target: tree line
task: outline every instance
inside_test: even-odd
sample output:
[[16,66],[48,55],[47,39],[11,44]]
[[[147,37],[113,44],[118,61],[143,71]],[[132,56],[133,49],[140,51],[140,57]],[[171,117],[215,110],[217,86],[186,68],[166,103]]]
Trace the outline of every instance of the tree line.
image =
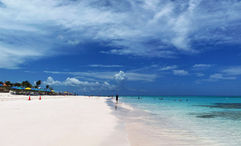
[[[4,82],[0,81],[0,84],[5,84],[9,87],[15,87],[13,86],[18,87],[23,87],[28,88],[26,87],[35,88],[39,88],[42,83],[42,82],[43,81],[39,80],[33,85],[28,81],[17,82],[13,83],[10,81],[6,81]],[[48,89],[52,90],[54,88],[52,88],[48,85],[46,85],[45,88]]]

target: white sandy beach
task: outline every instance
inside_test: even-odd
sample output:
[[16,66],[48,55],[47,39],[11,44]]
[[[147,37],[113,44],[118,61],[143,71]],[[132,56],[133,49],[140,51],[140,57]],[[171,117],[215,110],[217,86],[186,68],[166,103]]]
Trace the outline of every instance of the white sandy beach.
[[1,93],[0,96],[0,145],[3,146],[103,146],[128,146],[129,144],[126,133],[124,130],[123,126],[113,114],[111,108],[106,103],[107,98],[103,98],[78,96],[69,96],[63,97],[43,96],[42,100],[38,100],[39,96],[33,97],[31,101],[28,101],[28,96],[17,96]]

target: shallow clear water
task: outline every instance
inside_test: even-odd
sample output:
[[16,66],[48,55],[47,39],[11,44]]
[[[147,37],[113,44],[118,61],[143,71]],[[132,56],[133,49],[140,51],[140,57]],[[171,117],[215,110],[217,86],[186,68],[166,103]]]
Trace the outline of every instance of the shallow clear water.
[[166,129],[170,131],[178,131],[174,134],[182,134],[181,130],[187,132],[192,136],[201,141],[212,145],[237,146],[241,146],[241,97],[197,97],[193,96],[185,97],[176,97],[160,96],[162,97],[143,96],[138,99],[138,97],[130,96],[124,96],[120,98],[120,102],[128,104],[138,109],[145,110],[153,116],[154,121],[147,123],[157,126],[161,129]]

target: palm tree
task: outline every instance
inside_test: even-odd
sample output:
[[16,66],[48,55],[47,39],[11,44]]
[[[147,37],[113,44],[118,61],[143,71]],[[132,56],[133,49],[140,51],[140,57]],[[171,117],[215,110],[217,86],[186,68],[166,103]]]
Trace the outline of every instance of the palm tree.
[[20,84],[24,87],[30,87],[31,89],[32,85],[29,81],[24,81]]
[[21,86],[21,83],[15,83],[12,85],[19,87]]
[[46,89],[49,89],[49,85],[46,85]]
[[38,88],[41,84],[41,80],[40,80],[36,82],[36,87]]
[[10,81],[6,81],[5,84],[10,87],[12,86],[12,83]]

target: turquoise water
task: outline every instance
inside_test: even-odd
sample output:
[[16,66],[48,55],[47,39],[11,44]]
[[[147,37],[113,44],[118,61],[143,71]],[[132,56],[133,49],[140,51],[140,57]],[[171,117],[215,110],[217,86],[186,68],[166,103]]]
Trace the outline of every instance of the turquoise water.
[[120,97],[120,101],[124,103],[128,104],[138,109],[144,110],[154,117],[154,122],[150,123],[165,129],[175,129],[179,131],[187,131],[190,135],[194,135],[197,139],[201,141],[206,142],[212,145],[237,146],[241,146],[241,97],[194,97],[196,96],[177,97],[159,96],[161,97],[141,96],[138,100],[138,97],[130,96],[124,96]]

